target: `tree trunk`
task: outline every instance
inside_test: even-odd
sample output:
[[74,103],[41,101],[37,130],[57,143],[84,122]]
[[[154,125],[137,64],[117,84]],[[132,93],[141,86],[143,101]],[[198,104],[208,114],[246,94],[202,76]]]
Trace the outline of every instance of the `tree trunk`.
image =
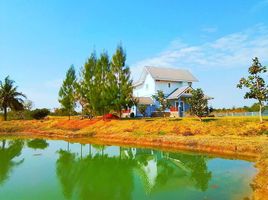
[[198,121],[202,122],[202,117],[201,117],[197,115],[195,116],[200,120]]
[[7,121],[7,107],[4,107],[4,121]]
[[120,109],[119,112],[119,117],[121,120],[122,113],[122,109]]
[[81,158],[82,160],[82,152],[83,154],[82,147],[82,143],[81,146],[81,150],[80,148],[81,153],[80,151]]
[[262,111],[262,104],[260,103],[259,116],[261,124],[262,122],[263,124]]
[[89,144],[89,154],[91,157],[91,144]]
[[4,149],[5,148],[6,140],[2,140],[2,149]]

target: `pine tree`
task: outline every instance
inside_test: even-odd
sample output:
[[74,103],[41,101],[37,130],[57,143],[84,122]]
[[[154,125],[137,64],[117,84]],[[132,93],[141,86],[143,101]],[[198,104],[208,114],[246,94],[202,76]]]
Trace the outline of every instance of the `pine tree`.
[[108,94],[109,90],[109,85],[107,80],[110,67],[110,63],[108,55],[105,51],[104,53],[101,54],[99,59],[97,61],[97,66],[95,72],[94,86],[95,90],[95,94],[94,98],[95,102],[95,108],[98,114],[103,115],[109,112],[110,106],[109,107],[110,102]]
[[96,114],[94,108],[94,100],[93,102],[94,96],[94,86],[95,72],[97,61],[96,53],[94,52],[93,52],[87,61],[84,66],[84,68],[82,71],[82,78],[81,82],[82,86],[80,87],[84,88],[82,90],[84,94],[85,104],[85,108],[88,113],[93,116]]
[[69,116],[69,120],[72,113],[73,113],[76,106],[76,75],[75,70],[73,65],[71,65],[71,66],[68,71],[67,71],[65,80],[64,80],[59,92],[59,101],[62,106],[65,110],[67,110]]
[[114,99],[112,103],[116,111],[119,112],[119,116],[121,117],[122,109],[126,108],[130,105],[128,105],[132,98],[132,93],[133,89],[132,85],[132,81],[130,77],[130,71],[128,66],[126,66],[126,54],[123,49],[121,45],[120,44],[117,48],[115,53],[112,58],[111,65],[111,69],[112,77],[110,78],[111,90],[112,94],[110,95],[114,97]]

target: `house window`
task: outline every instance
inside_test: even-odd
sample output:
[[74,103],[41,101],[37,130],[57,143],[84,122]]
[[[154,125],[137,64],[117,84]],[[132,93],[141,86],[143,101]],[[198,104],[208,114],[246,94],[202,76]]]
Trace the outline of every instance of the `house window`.
[[148,90],[149,86],[150,85],[146,84],[146,90]]
[[170,88],[171,87],[171,83],[168,83],[168,87]]
[[190,94],[191,92],[192,91],[188,90],[184,92],[187,94]]

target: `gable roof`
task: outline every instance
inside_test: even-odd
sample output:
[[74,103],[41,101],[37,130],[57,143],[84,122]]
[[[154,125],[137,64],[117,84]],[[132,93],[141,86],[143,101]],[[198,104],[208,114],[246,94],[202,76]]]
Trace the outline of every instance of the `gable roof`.
[[138,101],[138,104],[143,105],[149,105],[154,103],[152,98],[150,97],[136,97]]
[[[177,99],[180,97],[191,97],[192,95],[192,94],[187,92],[188,90],[192,91],[194,89],[190,86],[184,86],[179,88],[178,88],[171,93],[167,98],[168,100]],[[204,94],[204,99],[210,100],[215,98],[205,95]]]
[[193,76],[190,71],[183,69],[173,68],[159,67],[149,66],[145,66],[143,71],[138,81],[132,85],[136,86],[141,85],[144,81],[147,73],[149,73],[152,77],[154,80],[167,81],[172,81],[176,82],[179,81],[194,82],[198,82],[198,79]]
[[[177,99],[181,96],[183,96],[181,95],[185,93],[184,92],[191,88],[192,89],[190,86],[185,86],[178,88],[170,94],[170,95],[166,98],[170,100],[171,99]],[[191,96],[190,93],[189,96]]]
[[184,81],[191,82],[195,82],[199,81],[190,73],[190,71],[184,69],[168,68],[155,67],[151,66],[146,66],[145,68],[155,80],[174,81]]

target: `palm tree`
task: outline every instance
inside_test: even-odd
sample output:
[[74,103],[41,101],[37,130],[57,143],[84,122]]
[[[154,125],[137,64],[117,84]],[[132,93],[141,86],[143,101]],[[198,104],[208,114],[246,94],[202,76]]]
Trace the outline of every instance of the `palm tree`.
[[4,111],[4,119],[6,122],[7,118],[7,109],[9,108],[13,110],[23,110],[24,106],[23,105],[24,100],[22,99],[27,97],[23,94],[19,92],[17,92],[17,86],[13,86],[15,82],[8,77],[10,76],[7,76],[2,84],[1,80],[0,83],[0,109],[3,109]]

